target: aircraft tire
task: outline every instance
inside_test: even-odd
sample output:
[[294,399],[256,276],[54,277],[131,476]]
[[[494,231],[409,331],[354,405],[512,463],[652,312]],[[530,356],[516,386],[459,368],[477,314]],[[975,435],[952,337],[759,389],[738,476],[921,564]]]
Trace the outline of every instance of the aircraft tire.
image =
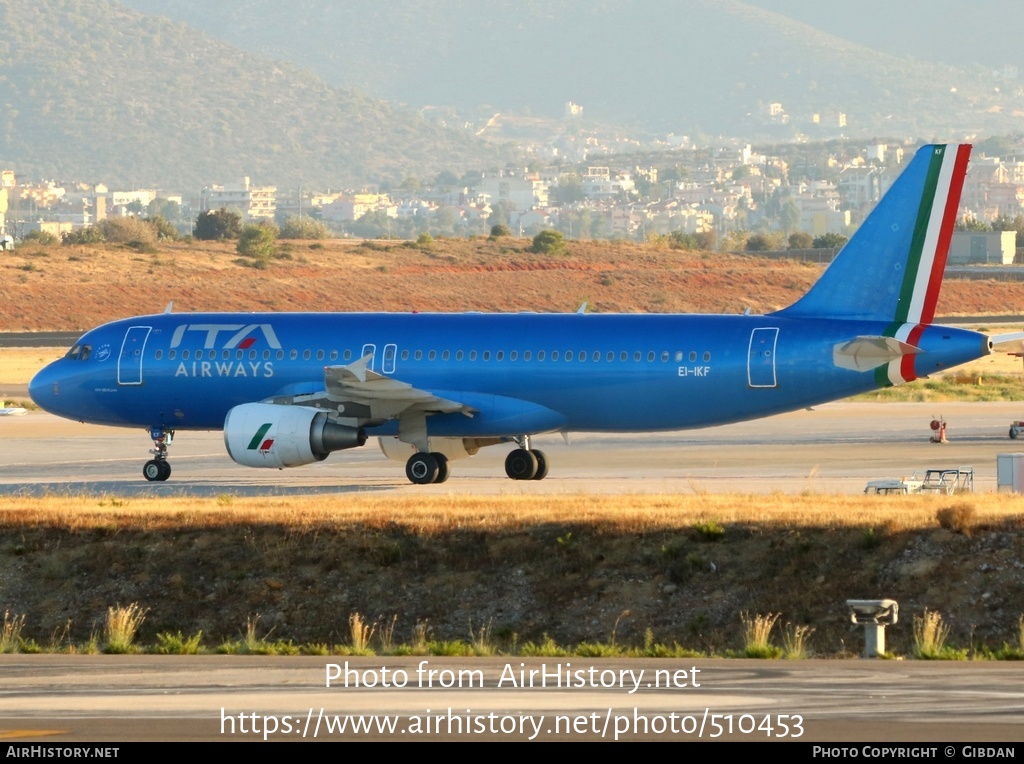
[[422,485],[429,484],[435,482],[440,469],[438,461],[434,454],[421,452],[412,455],[407,462],[406,469],[406,473],[407,477],[412,483]]
[[533,450],[532,452],[538,463],[537,471],[531,480],[543,480],[548,475],[549,463],[545,454],[539,450]]
[[166,481],[170,477],[172,469],[170,463],[165,460],[159,462],[161,466],[161,474],[157,479],[161,481]]
[[1009,430],[1009,438],[1014,440],[1018,438],[1019,434],[1019,430],[1017,426],[1011,426]]
[[163,467],[161,462],[157,460],[150,460],[145,463],[142,473],[148,482],[165,480]]
[[505,468],[507,476],[514,480],[532,480],[537,473],[539,466],[539,462],[534,452],[521,448],[514,450],[508,454],[505,463]]
[[443,483],[447,481],[451,473],[450,463],[445,455],[440,453],[432,453],[432,454],[438,463],[438,471],[434,483]]

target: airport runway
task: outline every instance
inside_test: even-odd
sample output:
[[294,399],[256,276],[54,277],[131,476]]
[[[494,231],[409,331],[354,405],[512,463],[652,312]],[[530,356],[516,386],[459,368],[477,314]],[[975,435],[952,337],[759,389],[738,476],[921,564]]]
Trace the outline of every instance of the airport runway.
[[[30,741],[60,748],[71,742],[160,740],[285,741],[497,739],[512,740],[771,740],[802,743],[863,741],[885,746],[927,741],[940,744],[970,741],[990,743],[1020,741],[1024,711],[1024,664],[1003,663],[868,661],[770,661],[694,659],[482,658],[409,657],[65,656],[0,656],[4,680],[0,700],[0,745]],[[357,718],[371,730],[352,731]],[[327,688],[328,670],[337,677]],[[940,746],[937,757],[951,756]],[[372,680],[376,687],[354,686]]]
[[[1024,417],[1024,403],[879,404],[840,402],[762,420],[697,430],[644,435],[572,434],[568,445],[560,436],[539,436],[533,442],[548,455],[552,470],[545,481],[515,482],[504,477],[503,461],[508,448],[488,447],[471,459],[452,462],[452,479],[441,485],[413,486],[405,479],[403,463],[386,461],[373,439],[363,448],[333,454],[324,462],[283,471],[249,469],[229,460],[220,432],[179,432],[171,449],[172,476],[167,483],[147,483],[140,474],[151,444],[145,431],[82,425],[36,411],[20,417],[0,417],[0,494],[81,493],[128,495],[276,495],[374,491],[427,494],[732,493],[862,492],[868,480],[922,474],[927,468],[973,466],[976,473],[975,491],[996,490],[996,454],[1024,451],[1024,443],[1008,439],[1009,422]],[[948,445],[930,444],[929,421],[940,415],[948,422]]]

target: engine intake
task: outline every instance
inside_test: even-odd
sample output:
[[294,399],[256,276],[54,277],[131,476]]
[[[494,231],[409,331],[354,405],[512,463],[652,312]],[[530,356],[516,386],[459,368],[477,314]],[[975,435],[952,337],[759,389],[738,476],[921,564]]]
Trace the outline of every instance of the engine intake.
[[314,408],[260,403],[250,403],[234,407],[227,414],[224,426],[224,437],[227,450],[233,460],[245,466],[271,468],[294,467],[324,460],[330,452],[361,446],[366,442],[367,437],[364,429],[346,426],[330,421],[327,413]]

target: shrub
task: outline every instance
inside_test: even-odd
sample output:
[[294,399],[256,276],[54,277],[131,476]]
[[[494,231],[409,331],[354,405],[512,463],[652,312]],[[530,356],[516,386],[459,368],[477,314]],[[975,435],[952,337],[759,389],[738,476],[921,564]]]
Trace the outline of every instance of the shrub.
[[770,634],[774,625],[781,615],[777,613],[764,615],[758,614],[751,618],[747,613],[741,613],[741,619],[744,630],[744,643],[743,656],[750,658],[778,658],[784,653],[782,649],[770,643]]
[[559,231],[550,229],[539,232],[533,239],[531,249],[533,253],[553,254],[562,253],[565,249],[565,244],[564,235]]
[[133,217],[116,217],[103,219],[97,225],[105,240],[113,243],[128,244],[137,242],[143,246],[155,244],[157,237],[157,231],[155,227]]
[[39,243],[39,244],[47,246],[56,244],[59,240],[57,236],[51,232],[39,230],[35,230],[30,232],[23,237],[23,242],[34,241]]
[[500,223],[493,226],[490,231],[491,238],[496,238],[507,237],[511,235],[511,229],[505,224]]
[[973,505],[965,503],[939,509],[936,513],[936,520],[942,528],[965,535],[970,535],[975,519],[976,511]]
[[276,227],[269,223],[247,224],[242,230],[236,247],[238,252],[243,255],[257,259],[257,267],[266,267],[266,263],[274,255],[277,232]]
[[788,249],[808,249],[812,247],[814,243],[814,239],[810,234],[803,232],[793,232],[788,239]]
[[223,209],[201,213],[197,218],[193,233],[194,238],[204,240],[238,239],[242,232],[242,221],[240,213]]

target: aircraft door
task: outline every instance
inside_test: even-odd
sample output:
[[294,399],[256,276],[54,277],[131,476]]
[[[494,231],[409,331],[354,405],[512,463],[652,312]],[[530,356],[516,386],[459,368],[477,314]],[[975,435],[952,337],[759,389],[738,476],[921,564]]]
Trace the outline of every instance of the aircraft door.
[[366,368],[372,371],[374,370],[376,345],[367,343],[369,344],[364,344],[360,358],[370,355],[370,359],[367,364]]
[[396,344],[391,343],[386,345],[385,344],[382,364],[381,373],[386,374],[392,374],[395,372],[397,349]]
[[777,387],[775,354],[779,329],[774,327],[767,328],[757,328],[753,330],[750,339],[748,351],[748,386],[754,388],[773,388]]
[[142,385],[142,371],[143,353],[148,337],[151,332],[151,327],[135,326],[128,329],[124,338],[118,361],[118,385]]

